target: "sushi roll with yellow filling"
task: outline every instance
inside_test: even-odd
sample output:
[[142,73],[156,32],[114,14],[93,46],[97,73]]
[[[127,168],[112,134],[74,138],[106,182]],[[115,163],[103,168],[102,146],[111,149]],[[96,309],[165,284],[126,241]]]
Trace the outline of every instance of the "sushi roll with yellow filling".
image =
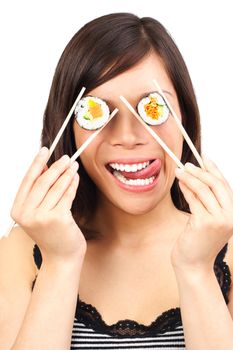
[[147,124],[152,125],[158,125],[164,123],[167,119],[169,115],[169,110],[162,96],[155,92],[151,93],[140,101],[137,106],[138,112],[141,117]]
[[107,122],[109,118],[110,112],[109,108],[105,101],[97,97],[90,96],[86,96],[81,99],[77,105],[74,112],[76,120],[81,127],[88,130],[96,130],[100,128]]

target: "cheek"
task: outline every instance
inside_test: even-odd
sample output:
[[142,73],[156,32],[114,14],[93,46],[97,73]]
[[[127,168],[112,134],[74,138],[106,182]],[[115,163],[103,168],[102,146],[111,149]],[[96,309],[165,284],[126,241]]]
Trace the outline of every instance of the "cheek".
[[[158,131],[157,132],[160,137],[174,154],[176,155],[178,159],[181,159],[183,146],[183,137],[180,131],[177,126],[176,121],[175,123],[174,119],[168,121],[160,126]],[[177,168],[177,166],[173,159],[168,155],[166,151],[163,150],[164,158],[164,175],[165,183],[164,187],[168,189],[171,189],[171,187],[174,181],[175,177],[175,168]]]
[[75,142],[77,150],[90,136],[91,134],[91,132],[81,128],[77,123],[78,122],[74,122],[73,130],[74,132]]
[[[96,173],[95,164],[95,159],[97,151],[101,142],[101,134],[97,135],[85,149],[81,154],[77,161],[81,160],[83,166],[90,177],[91,177]],[[75,144],[77,149],[79,149],[90,137],[93,133],[93,131],[89,131],[82,128],[76,123],[78,122],[74,122],[74,130]]]
[[87,151],[85,152],[83,152],[80,157],[80,160],[85,171],[94,183],[96,183],[96,177],[98,180],[98,173],[92,158],[92,153]]
[[170,118],[165,122],[165,123],[153,128],[154,130],[166,144],[177,156],[177,150],[179,153],[182,148],[183,141],[183,137],[174,119]]
[[163,137],[164,141],[167,145],[173,152],[178,158],[180,158],[182,153],[183,143],[183,137],[180,131],[177,127],[173,128],[172,127],[168,128]]
[[[101,142],[102,142],[101,135],[99,135],[101,134],[97,135],[85,149],[77,160],[79,163],[79,159],[81,161],[84,168],[90,177],[92,177],[96,174],[97,170],[95,166],[95,162]],[[75,140],[76,148],[79,149],[85,142],[93,133],[94,132],[88,131],[87,131],[79,127],[75,127]]]
[[[153,127],[154,130],[165,143],[169,148],[177,157],[179,159],[181,159],[182,152],[183,146],[183,137],[174,119],[170,118],[163,124],[157,127],[157,128]],[[173,159],[168,155],[166,151],[163,150],[164,157],[166,166],[166,169],[168,166],[171,170],[176,168],[177,166]]]
[[[73,128],[75,141],[76,149],[79,149],[90,136],[92,134],[88,131],[83,129],[78,125],[76,121],[74,121]],[[93,151],[92,148],[92,143],[95,141],[91,141],[93,142],[89,145],[87,147],[81,154],[77,161],[81,160],[82,163],[86,171],[91,167],[91,155]]]

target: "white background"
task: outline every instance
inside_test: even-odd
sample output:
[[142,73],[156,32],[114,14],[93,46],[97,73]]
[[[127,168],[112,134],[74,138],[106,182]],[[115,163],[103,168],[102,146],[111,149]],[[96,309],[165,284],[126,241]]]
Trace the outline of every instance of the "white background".
[[182,53],[191,74],[201,113],[202,122],[203,149],[205,154],[215,161],[229,182],[233,185],[233,169],[232,165],[233,133],[232,88],[233,68],[232,39],[233,27],[231,1],[166,1],[148,0],[138,1],[122,0],[112,1],[108,0],[100,1],[41,1],[5,1],[0,7],[0,41],[1,45],[0,66],[1,127],[0,148],[1,152],[0,205],[0,237],[4,232],[10,221],[9,213],[15,194],[23,176],[32,159],[39,149],[42,123],[42,117],[47,100],[51,82],[57,62],[65,46],[77,30],[84,24],[95,17],[113,12],[132,12],[140,16],[151,16],[161,21],[171,34]]

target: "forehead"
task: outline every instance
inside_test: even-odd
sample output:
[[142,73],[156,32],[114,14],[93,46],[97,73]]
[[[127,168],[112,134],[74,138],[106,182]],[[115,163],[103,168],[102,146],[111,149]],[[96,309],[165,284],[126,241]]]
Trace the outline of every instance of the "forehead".
[[147,92],[154,91],[156,90],[155,86],[152,81],[153,77],[157,80],[159,84],[162,89],[167,91],[175,97],[175,91],[171,82],[167,74],[162,61],[157,55],[153,53],[148,56],[141,61],[136,65],[123,73],[122,73],[94,89],[89,92],[92,95],[97,96],[106,100],[113,101],[119,100],[119,96],[122,95],[127,98],[134,99],[138,99]]

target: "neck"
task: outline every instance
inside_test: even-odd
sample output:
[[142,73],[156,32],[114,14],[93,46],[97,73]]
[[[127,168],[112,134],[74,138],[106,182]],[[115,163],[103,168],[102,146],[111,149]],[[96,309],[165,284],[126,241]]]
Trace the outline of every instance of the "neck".
[[172,201],[170,193],[160,202],[159,202],[155,208],[145,214],[135,215],[126,212],[119,208],[100,196],[98,202],[98,207],[93,222],[95,227],[101,234],[102,240],[111,245],[129,247],[146,245],[157,242],[173,241],[177,236],[177,234],[186,222],[187,220],[187,215],[175,207]]

